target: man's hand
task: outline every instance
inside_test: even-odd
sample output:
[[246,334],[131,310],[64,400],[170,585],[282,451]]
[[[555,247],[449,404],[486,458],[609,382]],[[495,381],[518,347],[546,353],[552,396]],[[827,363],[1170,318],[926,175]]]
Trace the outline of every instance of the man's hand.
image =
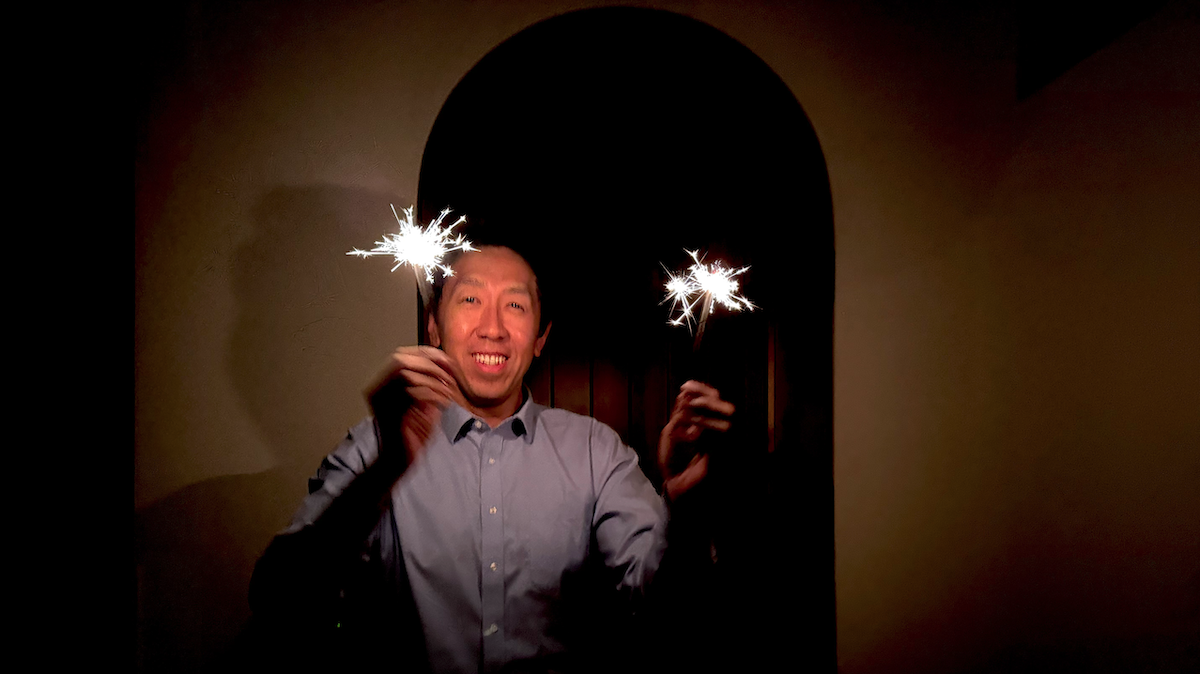
[[[397,434],[405,446],[407,465],[415,461],[439,423],[442,412],[451,401],[467,407],[464,395],[457,382],[453,364],[443,351],[429,346],[400,347],[393,353],[379,378],[366,392],[366,397],[374,415],[381,434],[389,439]],[[381,457],[386,450],[381,446]]]
[[658,460],[664,479],[664,493],[671,499],[676,499],[700,482],[707,475],[709,458],[707,454],[696,453],[693,448],[696,440],[708,429],[723,433],[731,427],[728,419],[734,412],[734,405],[721,399],[718,391],[709,385],[694,381],[687,381],[681,387],[671,416],[660,436]]

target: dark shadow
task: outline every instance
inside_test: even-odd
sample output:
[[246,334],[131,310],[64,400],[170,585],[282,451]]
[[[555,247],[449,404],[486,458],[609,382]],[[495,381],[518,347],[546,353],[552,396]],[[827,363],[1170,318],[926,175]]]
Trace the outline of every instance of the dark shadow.
[[1126,33],[1136,25],[1166,5],[1166,0],[1116,0],[1100,3],[1077,0],[1025,0],[1017,5],[1018,45],[1016,56],[1017,100],[1025,100],[1090,56]]
[[232,643],[250,616],[246,595],[252,567],[275,531],[287,523],[280,515],[294,509],[298,496],[289,503],[267,497],[302,490],[276,470],[258,474],[215,478],[185,487],[135,513],[135,556],[137,568],[137,672],[188,672],[211,671],[211,659]]
[[[703,377],[739,406],[738,431],[714,457],[714,470],[703,518],[720,551],[715,577],[706,578],[703,600],[680,594],[692,613],[713,619],[696,633],[674,635],[690,646],[691,659],[673,664],[706,671],[736,666],[762,670],[799,662],[827,671],[835,668],[832,464],[832,327],[834,250],[829,184],[820,145],[802,108],[776,74],[743,45],[709,26],[672,13],[611,7],[571,13],[536,24],[491,51],[455,87],[434,124],[422,161],[418,204],[423,222],[448,206],[469,216],[468,235],[477,242],[504,241],[532,259],[554,311],[554,329],[541,368],[549,367],[553,393],[594,411],[601,365],[621,371],[631,412],[625,438],[643,453],[643,467],[681,380]],[[751,314],[713,317],[699,358],[685,329],[666,327],[662,265],[686,267],[684,248],[701,248],[733,265],[750,264],[743,290],[762,308]],[[560,374],[578,380],[575,392],[557,385]]]
[[1194,631],[1181,630],[1173,633],[1139,635],[1135,637],[1120,637],[1056,640],[1052,643],[1028,644],[1008,646],[977,670],[981,674],[1007,674],[1017,672],[1024,674],[1057,674],[1063,672],[1110,673],[1114,674],[1135,673],[1182,674],[1200,671],[1200,641]]
[[[228,347],[228,375],[270,449],[278,467],[258,474],[218,477],[178,490],[135,513],[138,580],[138,671],[153,672],[230,671],[230,649],[250,615],[247,592],[253,565],[276,532],[284,527],[306,494],[306,480],[356,417],[331,422],[331,406],[361,407],[363,380],[337,371],[350,353],[385,354],[413,337],[402,333],[403,319],[416,311],[414,284],[389,275],[386,261],[365,262],[344,255],[352,246],[368,246],[393,224],[388,195],[332,186],[271,189],[253,209],[253,233],[237,251],[232,272],[238,311]],[[335,343],[338,353],[315,351]]]

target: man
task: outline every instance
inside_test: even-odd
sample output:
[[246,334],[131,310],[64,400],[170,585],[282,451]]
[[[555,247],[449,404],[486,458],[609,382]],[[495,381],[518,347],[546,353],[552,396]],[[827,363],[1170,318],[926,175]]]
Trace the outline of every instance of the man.
[[[427,327],[430,345],[398,349],[367,396],[374,415],[355,426],[310,482],[310,494],[289,528],[275,539],[257,567],[250,597],[256,611],[302,616],[318,605],[353,622],[375,622],[353,648],[393,650],[398,633],[419,633],[406,648],[434,671],[545,671],[572,666],[571,655],[596,594],[588,591],[587,573],[595,572],[632,612],[638,610],[663,556],[666,543],[667,503],[687,492],[707,475],[707,456],[681,461],[682,450],[705,430],[726,431],[733,408],[708,385],[686,382],[660,440],[658,458],[665,480],[661,498],[639,468],[636,454],[609,428],[591,418],[533,403],[522,384],[525,373],[546,345],[551,325],[542,319],[538,280],[526,260],[507,247],[488,247],[460,256],[432,308]],[[335,582],[339,600],[332,600],[331,585],[303,600],[305,587]],[[361,608],[349,613],[338,606],[348,592]]]

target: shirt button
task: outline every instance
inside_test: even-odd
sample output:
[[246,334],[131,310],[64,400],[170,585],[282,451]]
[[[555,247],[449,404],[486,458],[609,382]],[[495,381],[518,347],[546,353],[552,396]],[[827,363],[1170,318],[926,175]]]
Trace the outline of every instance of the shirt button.
[[489,509],[489,513],[492,514],[496,514],[497,510],[498,509],[494,506]]
[[475,423],[475,428],[478,430],[482,430],[483,426],[482,422],[477,420]]
[[497,563],[493,562],[490,564],[490,568],[492,571],[496,571],[498,567]]
[[493,458],[489,458],[488,463],[491,464],[495,464],[495,459]]
[[484,636],[490,636],[498,631],[498,626],[493,622],[483,633]]

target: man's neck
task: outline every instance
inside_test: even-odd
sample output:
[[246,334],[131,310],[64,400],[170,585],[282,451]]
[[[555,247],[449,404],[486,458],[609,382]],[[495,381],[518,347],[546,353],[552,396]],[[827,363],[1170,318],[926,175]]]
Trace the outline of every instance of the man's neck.
[[467,409],[471,414],[480,418],[493,429],[506,419],[516,414],[525,402],[525,393],[523,388],[519,394],[495,406],[478,406],[468,400],[469,407]]

